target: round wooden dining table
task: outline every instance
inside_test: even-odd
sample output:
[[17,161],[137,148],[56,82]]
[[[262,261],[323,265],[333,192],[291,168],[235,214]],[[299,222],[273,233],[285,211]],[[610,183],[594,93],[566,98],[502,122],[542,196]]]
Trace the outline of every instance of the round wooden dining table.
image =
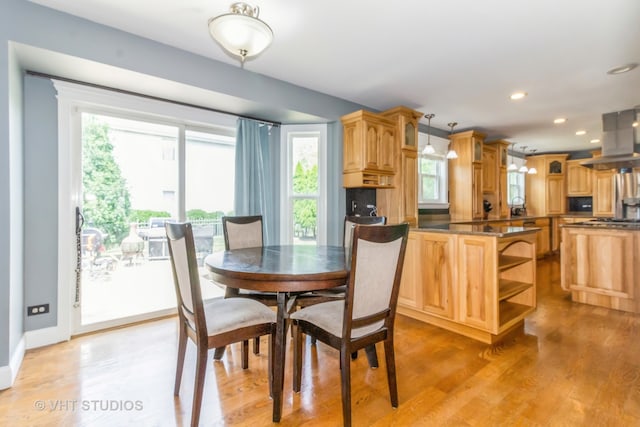
[[273,422],[279,422],[281,418],[287,331],[287,303],[290,298],[300,293],[331,288],[345,284],[348,276],[348,263],[347,254],[342,246],[292,245],[281,245],[231,250],[212,254],[205,257],[205,264],[215,281],[228,286],[241,289],[273,292],[277,292],[277,321],[275,345],[273,351],[272,393],[273,397]]

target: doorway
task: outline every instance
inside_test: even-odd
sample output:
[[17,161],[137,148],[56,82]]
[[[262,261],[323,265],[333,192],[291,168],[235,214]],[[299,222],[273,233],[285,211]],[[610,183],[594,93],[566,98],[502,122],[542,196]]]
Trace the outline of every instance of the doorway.
[[[72,333],[77,334],[175,313],[176,304],[174,286],[164,228],[165,221],[190,221],[193,225],[199,261],[212,251],[224,249],[220,217],[233,211],[233,178],[235,138],[207,129],[191,128],[184,125],[86,111],[80,113],[81,130],[80,159],[81,177],[78,181],[78,206],[82,219],[77,238],[80,272],[76,285]],[[201,267],[202,297],[209,298],[223,295],[223,289],[209,280],[206,270]]]

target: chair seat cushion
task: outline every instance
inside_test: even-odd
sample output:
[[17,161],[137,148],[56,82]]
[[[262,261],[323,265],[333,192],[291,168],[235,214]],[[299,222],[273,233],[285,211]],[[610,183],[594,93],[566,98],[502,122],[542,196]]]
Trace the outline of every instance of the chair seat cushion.
[[[313,324],[321,328],[337,337],[341,337],[342,333],[344,310],[344,300],[339,300],[311,305],[295,312],[290,315],[290,319],[306,321]],[[351,338],[358,338],[378,330],[384,323],[382,321],[360,328],[352,329]]]
[[218,334],[248,326],[264,323],[276,323],[276,316],[275,312],[263,304],[254,300],[243,298],[215,298],[204,301],[204,309],[207,325],[207,331],[208,335]]

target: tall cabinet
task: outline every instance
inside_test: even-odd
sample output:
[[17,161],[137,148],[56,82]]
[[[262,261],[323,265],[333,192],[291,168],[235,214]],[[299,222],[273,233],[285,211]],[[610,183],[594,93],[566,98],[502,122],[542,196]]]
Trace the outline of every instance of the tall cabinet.
[[396,185],[392,188],[377,188],[376,195],[378,214],[386,216],[388,223],[393,224],[407,222],[413,226],[418,226],[418,220],[418,121],[422,113],[403,106],[400,106],[380,113],[381,116],[394,122],[396,127],[395,131],[394,158],[395,179]]
[[498,141],[486,142],[483,145],[482,163],[483,181],[483,198],[492,203],[492,209],[487,216],[490,218],[505,218],[509,217],[509,207],[507,197],[507,152],[510,142],[499,140]]
[[567,154],[552,154],[546,155],[530,156],[526,158],[528,168],[535,167],[537,170],[537,174],[526,174],[526,191],[527,215],[538,216],[558,215],[566,213],[566,189],[565,182]]
[[450,216],[453,221],[465,221],[483,218],[483,177],[482,160],[484,139],[486,135],[474,130],[450,135],[451,148],[456,151],[458,158],[449,160],[448,166],[449,170],[449,192]]

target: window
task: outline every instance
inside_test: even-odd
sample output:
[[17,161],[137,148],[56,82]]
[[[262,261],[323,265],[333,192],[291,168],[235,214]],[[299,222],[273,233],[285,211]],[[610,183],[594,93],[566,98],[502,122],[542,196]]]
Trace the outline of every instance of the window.
[[[448,166],[446,156],[449,141],[445,138],[436,137],[432,135],[429,139],[428,134],[419,133],[418,156],[418,203],[420,208],[430,208],[435,209],[448,207]],[[423,154],[422,152],[427,143],[434,147],[435,153],[431,154]]]
[[282,244],[325,244],[326,240],[325,229],[326,220],[325,207],[326,193],[324,160],[326,156],[325,151],[326,129],[325,125],[302,125],[298,126],[283,126],[282,131],[283,137],[286,141],[286,148],[283,152],[282,164],[286,166],[282,170],[282,203],[281,238]]
[[507,191],[509,205],[519,205],[524,204],[525,190],[525,180],[524,173],[517,171],[509,171],[507,175],[507,181],[508,193]]

